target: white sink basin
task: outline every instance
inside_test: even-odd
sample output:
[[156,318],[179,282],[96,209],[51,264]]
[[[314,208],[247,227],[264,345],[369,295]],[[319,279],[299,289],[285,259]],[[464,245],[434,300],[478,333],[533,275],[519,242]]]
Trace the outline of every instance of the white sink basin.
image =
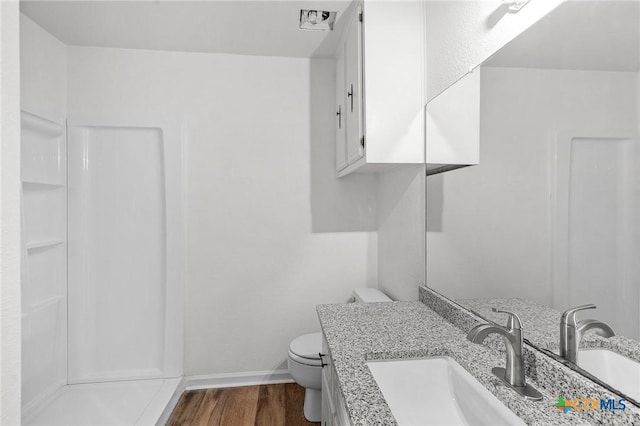
[[407,425],[524,425],[525,423],[504,405],[451,357],[433,357],[419,359],[368,361],[368,366],[396,420],[400,426]]
[[579,351],[578,358],[578,366],[589,372],[598,378],[631,397],[637,400],[640,399],[640,363],[627,358],[615,352],[605,349],[584,349]]

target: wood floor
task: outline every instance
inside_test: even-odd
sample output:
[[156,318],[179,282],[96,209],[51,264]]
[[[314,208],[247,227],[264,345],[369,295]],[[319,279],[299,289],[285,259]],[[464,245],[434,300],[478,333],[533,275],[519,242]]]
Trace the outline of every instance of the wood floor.
[[259,426],[280,426],[317,425],[321,423],[312,423],[305,420],[303,412],[304,388],[295,383],[280,384],[188,391],[183,394],[168,422],[167,426],[193,426],[197,425],[244,426],[254,425]]

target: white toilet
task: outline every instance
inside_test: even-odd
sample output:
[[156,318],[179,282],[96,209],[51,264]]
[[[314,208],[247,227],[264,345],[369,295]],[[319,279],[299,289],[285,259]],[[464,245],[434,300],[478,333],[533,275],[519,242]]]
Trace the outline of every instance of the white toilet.
[[[322,362],[320,358],[320,354],[322,350],[322,333],[310,333],[298,337],[291,342],[288,351],[288,366],[291,377],[300,385],[305,388],[304,413],[306,419],[312,422],[321,422],[321,404]],[[371,288],[359,288],[354,290],[354,298],[356,303],[388,302],[392,300],[379,290]]]

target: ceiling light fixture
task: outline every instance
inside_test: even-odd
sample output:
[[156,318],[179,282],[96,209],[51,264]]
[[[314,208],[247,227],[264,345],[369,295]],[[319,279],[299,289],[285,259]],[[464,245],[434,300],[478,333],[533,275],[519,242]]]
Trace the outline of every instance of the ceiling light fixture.
[[508,6],[508,10],[511,12],[516,13],[526,5],[530,0],[503,0],[503,5],[504,5]]
[[314,10],[308,10],[302,9],[300,12],[300,18],[299,29],[317,31],[332,31],[334,23],[336,18],[337,12]]

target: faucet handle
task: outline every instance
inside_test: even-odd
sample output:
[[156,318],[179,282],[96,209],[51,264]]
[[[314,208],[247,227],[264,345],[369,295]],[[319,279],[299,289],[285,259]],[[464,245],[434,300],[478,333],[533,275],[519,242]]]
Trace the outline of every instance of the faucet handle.
[[522,323],[519,317],[516,313],[510,311],[502,310],[498,310],[498,309],[494,307],[491,311],[498,313],[504,313],[509,315],[507,322],[507,327],[512,330],[521,330],[522,328]]
[[577,326],[576,316],[577,312],[584,310],[591,309],[595,309],[596,305],[592,304],[588,304],[566,310],[562,315],[561,320],[561,324],[563,323],[572,326]]

